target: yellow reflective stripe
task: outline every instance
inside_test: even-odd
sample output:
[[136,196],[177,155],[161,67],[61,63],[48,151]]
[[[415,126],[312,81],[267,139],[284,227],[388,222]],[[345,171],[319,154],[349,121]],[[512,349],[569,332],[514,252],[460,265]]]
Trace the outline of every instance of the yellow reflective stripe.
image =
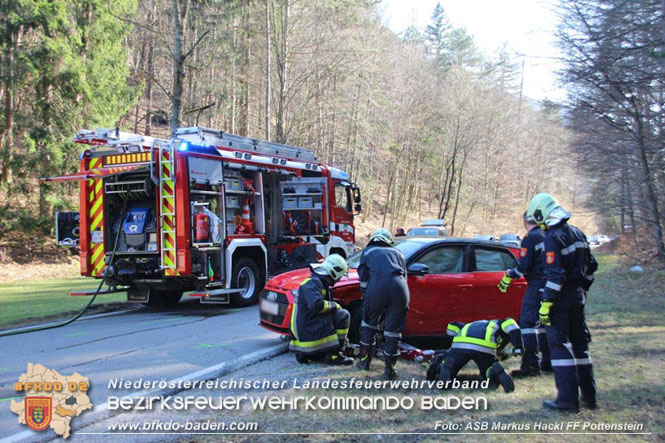
[[468,330],[472,323],[468,323],[463,327],[461,332],[460,335],[462,336],[466,336],[468,332]]
[[459,333],[460,329],[458,326],[452,324],[448,324],[447,329],[453,331],[457,333]]
[[335,309],[336,307],[335,302],[329,301],[325,301],[324,304],[323,308],[321,309],[320,313],[326,313],[331,311]]
[[297,304],[294,300],[292,311],[290,326],[292,333],[296,339],[297,341],[298,337],[298,336],[295,325],[296,313],[297,308]]
[[96,245],[94,249],[94,251],[91,257],[91,262],[94,264],[99,256],[103,251],[103,247],[100,246],[102,245]]
[[90,210],[90,215],[93,216],[95,216],[94,215],[99,207],[100,207],[102,203],[102,199],[100,198],[98,198],[93,205]]
[[501,323],[501,329],[503,329],[505,331],[507,327],[511,325],[518,326],[516,322],[511,318],[508,319]]
[[459,343],[466,343],[475,344],[481,346],[495,349],[497,348],[497,344],[487,340],[465,336],[461,336],[457,335],[453,340],[454,342]]
[[303,286],[304,285],[311,280],[311,277],[309,277],[307,278],[301,282],[300,286]]
[[347,335],[349,330],[348,328],[344,329],[337,329],[336,332],[338,336],[341,335]]
[[332,342],[337,342],[338,338],[336,334],[333,334],[318,340],[312,341],[308,341],[304,342],[296,340],[292,340],[291,342],[293,346],[298,346],[304,348],[314,347],[326,344]]
[[485,340],[486,341],[490,343],[492,342],[491,337],[492,339],[492,334],[496,325],[496,322],[494,321],[490,321],[486,329]]

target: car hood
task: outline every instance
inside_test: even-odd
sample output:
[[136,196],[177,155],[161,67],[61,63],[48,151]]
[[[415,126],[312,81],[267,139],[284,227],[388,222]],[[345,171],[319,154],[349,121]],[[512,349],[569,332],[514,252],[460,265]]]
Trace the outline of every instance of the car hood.
[[[304,268],[283,273],[276,276],[269,280],[266,285],[273,288],[285,290],[290,290],[297,289],[304,279],[311,275],[311,271],[307,268]],[[349,269],[349,274],[341,279],[334,287],[340,287],[359,283],[358,282],[358,277],[356,269]]]

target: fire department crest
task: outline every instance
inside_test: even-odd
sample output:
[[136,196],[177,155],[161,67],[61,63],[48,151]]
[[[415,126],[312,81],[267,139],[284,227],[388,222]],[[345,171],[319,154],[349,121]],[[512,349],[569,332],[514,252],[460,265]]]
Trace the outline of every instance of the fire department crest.
[[27,426],[34,430],[39,431],[46,429],[51,422],[52,416],[52,397],[27,397],[24,399],[26,415],[25,418]]
[[12,400],[10,404],[10,410],[18,415],[18,423],[27,425],[32,430],[41,431],[51,428],[57,434],[66,439],[71,434],[71,420],[87,410],[92,409],[93,405],[87,394],[90,386],[89,379],[77,373],[70,375],[63,375],[40,364],[28,363],[27,370],[14,384],[14,389],[18,395],[25,394],[24,398],[20,400]]

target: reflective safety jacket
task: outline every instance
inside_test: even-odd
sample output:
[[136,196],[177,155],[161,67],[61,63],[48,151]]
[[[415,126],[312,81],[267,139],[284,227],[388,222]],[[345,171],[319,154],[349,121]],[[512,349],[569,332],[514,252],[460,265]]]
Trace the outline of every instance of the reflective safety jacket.
[[496,355],[496,350],[504,347],[510,342],[516,348],[523,348],[522,343],[520,330],[514,319],[510,318],[499,320],[480,320],[465,324],[460,322],[453,322],[448,324],[447,333],[449,336],[456,332],[450,349],[469,350]]
[[291,351],[309,354],[331,351],[339,347],[339,340],[330,314],[336,309],[336,304],[331,300],[330,291],[327,284],[316,274],[312,273],[311,277],[304,280],[299,287],[292,312],[290,328],[294,337],[291,341],[289,347]]
[[544,245],[545,235],[539,226],[531,229],[526,237],[522,239],[520,246],[520,256],[518,264],[515,268],[509,270],[507,275],[511,278],[519,278],[524,276],[529,281],[543,278],[545,261],[544,260]]
[[587,291],[593,283],[595,272],[598,268],[598,264],[590,251],[589,245],[583,232],[576,227],[569,225],[566,220],[546,230],[545,237],[545,282],[543,300],[552,302],[565,286],[574,289],[581,288]]

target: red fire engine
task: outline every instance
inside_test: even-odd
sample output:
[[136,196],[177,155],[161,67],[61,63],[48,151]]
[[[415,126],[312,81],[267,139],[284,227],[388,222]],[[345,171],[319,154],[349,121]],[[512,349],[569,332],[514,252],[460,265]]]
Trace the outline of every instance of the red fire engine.
[[[173,139],[166,140],[111,130],[79,131],[73,141],[91,146],[81,156],[80,173],[43,179],[49,181],[80,181],[80,213],[57,213],[56,229],[59,243],[66,245],[79,243],[81,275],[104,278],[110,289],[104,292],[127,291],[129,301],[156,304],[174,304],[186,290],[205,303],[233,303],[243,306],[255,303],[269,275],[304,266],[334,252],[346,257],[352,253],[355,236],[353,217],[361,209],[359,188],[339,169],[321,164],[309,150],[244,137],[204,128],[180,128]],[[71,232],[77,239],[62,237]]]

